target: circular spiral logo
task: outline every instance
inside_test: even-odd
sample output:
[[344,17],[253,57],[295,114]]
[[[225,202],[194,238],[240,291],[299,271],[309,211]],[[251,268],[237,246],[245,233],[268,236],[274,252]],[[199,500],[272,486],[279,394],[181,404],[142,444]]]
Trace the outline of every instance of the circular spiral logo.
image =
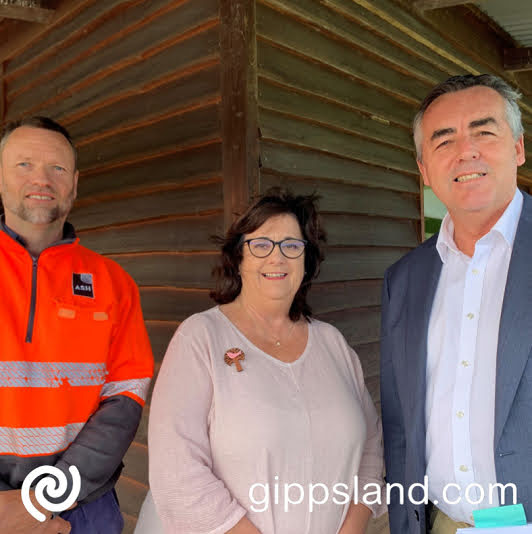
[[75,503],[81,488],[81,480],[79,470],[74,466],[69,466],[69,471],[72,477],[72,488],[69,496],[61,502],[57,503],[50,503],[44,494],[45,488],[48,495],[53,498],[62,498],[66,494],[68,483],[67,478],[63,471],[53,466],[40,466],[29,473],[24,480],[21,491],[22,501],[27,511],[38,521],[43,522],[46,520],[46,516],[35,507],[30,498],[30,489],[34,481],[43,475],[54,475],[44,477],[38,481],[35,487],[35,497],[40,506],[51,512],[61,512],[68,509]]

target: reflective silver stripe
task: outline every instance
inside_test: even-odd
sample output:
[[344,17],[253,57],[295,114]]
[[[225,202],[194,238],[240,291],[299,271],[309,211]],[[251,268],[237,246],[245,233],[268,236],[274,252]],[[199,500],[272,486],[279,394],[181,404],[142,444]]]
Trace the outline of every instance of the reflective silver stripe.
[[28,456],[42,454],[53,454],[65,449],[72,443],[83,427],[85,423],[75,423],[60,427],[22,428],[0,427],[0,453],[5,454],[14,454],[24,456]]
[[66,378],[71,386],[95,386],[103,384],[108,373],[105,363],[50,362],[4,361],[0,365],[0,387],[45,387],[56,388],[61,386]]
[[132,393],[139,397],[145,402],[151,378],[143,378],[141,379],[134,379],[122,381],[109,382],[104,385],[101,391],[101,397],[107,397],[127,392]]

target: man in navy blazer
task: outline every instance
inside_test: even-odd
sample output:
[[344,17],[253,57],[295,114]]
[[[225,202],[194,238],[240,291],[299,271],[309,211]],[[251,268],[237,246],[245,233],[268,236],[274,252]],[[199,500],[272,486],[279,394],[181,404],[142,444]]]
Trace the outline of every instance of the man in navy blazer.
[[[381,391],[387,482],[404,486],[404,505],[397,487],[390,489],[389,509],[391,534],[454,534],[457,528],[473,524],[472,510],[522,502],[530,522],[532,516],[532,198],[517,189],[517,168],[525,162],[523,131],[517,93],[501,79],[490,75],[452,77],[435,88],[425,99],[413,123],[418,165],[424,180],[448,209],[440,231],[388,269],[383,283],[381,358]],[[412,498],[408,500],[408,488],[420,483]]]

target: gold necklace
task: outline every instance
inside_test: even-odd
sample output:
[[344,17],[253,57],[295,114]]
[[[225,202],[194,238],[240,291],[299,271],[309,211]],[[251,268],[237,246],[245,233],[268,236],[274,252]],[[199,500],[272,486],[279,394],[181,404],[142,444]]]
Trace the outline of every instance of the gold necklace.
[[[287,340],[288,339],[294,328],[297,321],[292,321],[292,324],[289,331],[286,336]],[[281,339],[277,339],[275,342],[275,346],[280,348],[281,344]]]

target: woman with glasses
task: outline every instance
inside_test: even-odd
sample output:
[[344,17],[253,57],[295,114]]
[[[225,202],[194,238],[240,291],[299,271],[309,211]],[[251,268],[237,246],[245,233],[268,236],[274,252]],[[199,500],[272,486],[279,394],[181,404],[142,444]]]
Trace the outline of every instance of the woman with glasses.
[[[233,224],[222,241],[220,261],[215,271],[217,286],[211,295],[219,306],[192,316],[182,323],[172,339],[162,365],[152,399],[149,433],[150,483],[153,500],[147,496],[136,532],[236,534],[364,534],[369,517],[384,510],[379,501],[383,467],[380,423],[364,383],[360,362],[337,328],[312,318],[306,295],[319,272],[324,239],[313,196],[297,196],[274,189],[258,200]],[[366,504],[352,502],[355,490],[362,498],[364,485],[370,484],[374,497]],[[163,524],[155,527],[156,513]]]

